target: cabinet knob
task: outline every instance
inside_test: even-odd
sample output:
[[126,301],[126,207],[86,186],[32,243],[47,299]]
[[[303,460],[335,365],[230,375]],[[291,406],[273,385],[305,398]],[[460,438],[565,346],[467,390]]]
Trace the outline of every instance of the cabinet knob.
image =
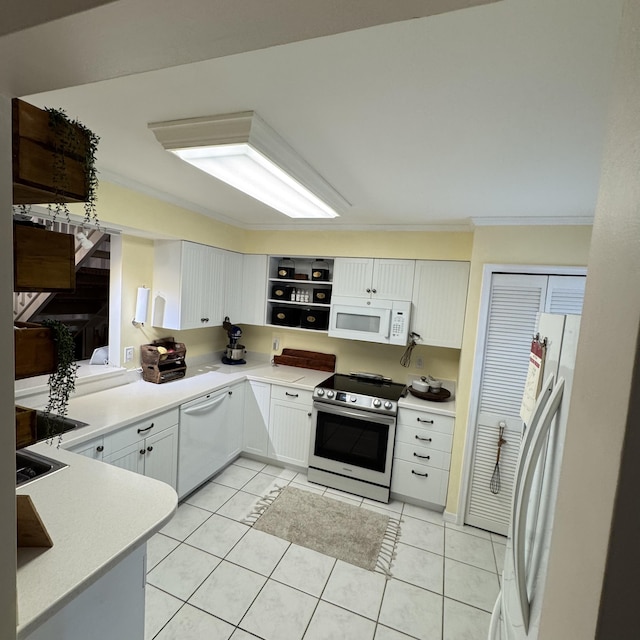
[[374,287],[374,289],[372,289],[372,293],[375,294],[377,293],[377,291]]
[[369,288],[367,288],[366,291],[367,293],[371,293],[371,289]]
[[234,393],[231,391],[229,391],[228,394],[230,396]]
[[144,448],[142,449],[138,452],[142,455],[146,454],[145,453],[145,449]]
[[309,416],[307,417],[311,417],[312,415],[312,414],[310,411],[307,415]]
[[153,446],[148,446],[147,449],[148,452],[151,452],[153,450]]
[[104,450],[104,446],[102,445],[100,445],[96,447],[96,451],[98,452],[102,452]]

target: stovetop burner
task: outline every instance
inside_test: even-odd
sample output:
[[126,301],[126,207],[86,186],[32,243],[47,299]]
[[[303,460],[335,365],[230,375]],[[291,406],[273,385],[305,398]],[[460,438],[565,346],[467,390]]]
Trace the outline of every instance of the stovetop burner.
[[314,400],[374,411],[393,414],[397,413],[397,401],[406,393],[406,386],[402,384],[393,382],[389,379],[374,374],[360,373],[353,373],[349,374],[335,374],[324,381],[314,389]]

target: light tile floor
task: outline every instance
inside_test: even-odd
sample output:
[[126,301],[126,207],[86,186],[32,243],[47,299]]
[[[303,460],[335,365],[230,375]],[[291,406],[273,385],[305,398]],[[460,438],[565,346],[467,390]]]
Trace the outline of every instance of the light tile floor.
[[[490,613],[498,593],[506,539],[481,530],[445,523],[439,513],[396,501],[386,505],[308,483],[305,475],[242,457],[181,503],[175,517],[149,541],[145,640],[486,640]],[[271,489],[291,484],[403,519],[397,557],[392,568],[393,578],[387,581],[381,573],[370,572],[253,529],[242,522],[258,499]]]

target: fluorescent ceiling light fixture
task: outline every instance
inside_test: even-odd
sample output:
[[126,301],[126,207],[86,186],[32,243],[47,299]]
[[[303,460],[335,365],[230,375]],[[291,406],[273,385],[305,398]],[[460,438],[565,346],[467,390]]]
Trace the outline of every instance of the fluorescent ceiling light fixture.
[[292,218],[334,218],[351,205],[336,191],[253,111],[225,115],[154,123],[148,125],[164,148],[196,167]]

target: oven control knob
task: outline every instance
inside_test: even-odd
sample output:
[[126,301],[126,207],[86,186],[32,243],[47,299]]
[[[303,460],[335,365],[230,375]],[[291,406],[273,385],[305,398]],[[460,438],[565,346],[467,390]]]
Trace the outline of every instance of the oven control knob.
[[350,400],[353,404],[354,403],[357,401],[357,396],[353,395],[351,397],[350,395]]
[[373,400],[373,403],[372,403],[375,408],[378,408],[382,405],[381,400],[376,398],[376,399]]
[[321,397],[324,396],[325,392],[324,389],[320,388],[316,390],[316,395]]
[[331,399],[332,398],[334,397],[334,391],[332,390],[328,390],[326,396]]
[[385,401],[384,408],[387,410],[391,410],[393,407],[393,405],[391,401],[387,401],[386,403]]

